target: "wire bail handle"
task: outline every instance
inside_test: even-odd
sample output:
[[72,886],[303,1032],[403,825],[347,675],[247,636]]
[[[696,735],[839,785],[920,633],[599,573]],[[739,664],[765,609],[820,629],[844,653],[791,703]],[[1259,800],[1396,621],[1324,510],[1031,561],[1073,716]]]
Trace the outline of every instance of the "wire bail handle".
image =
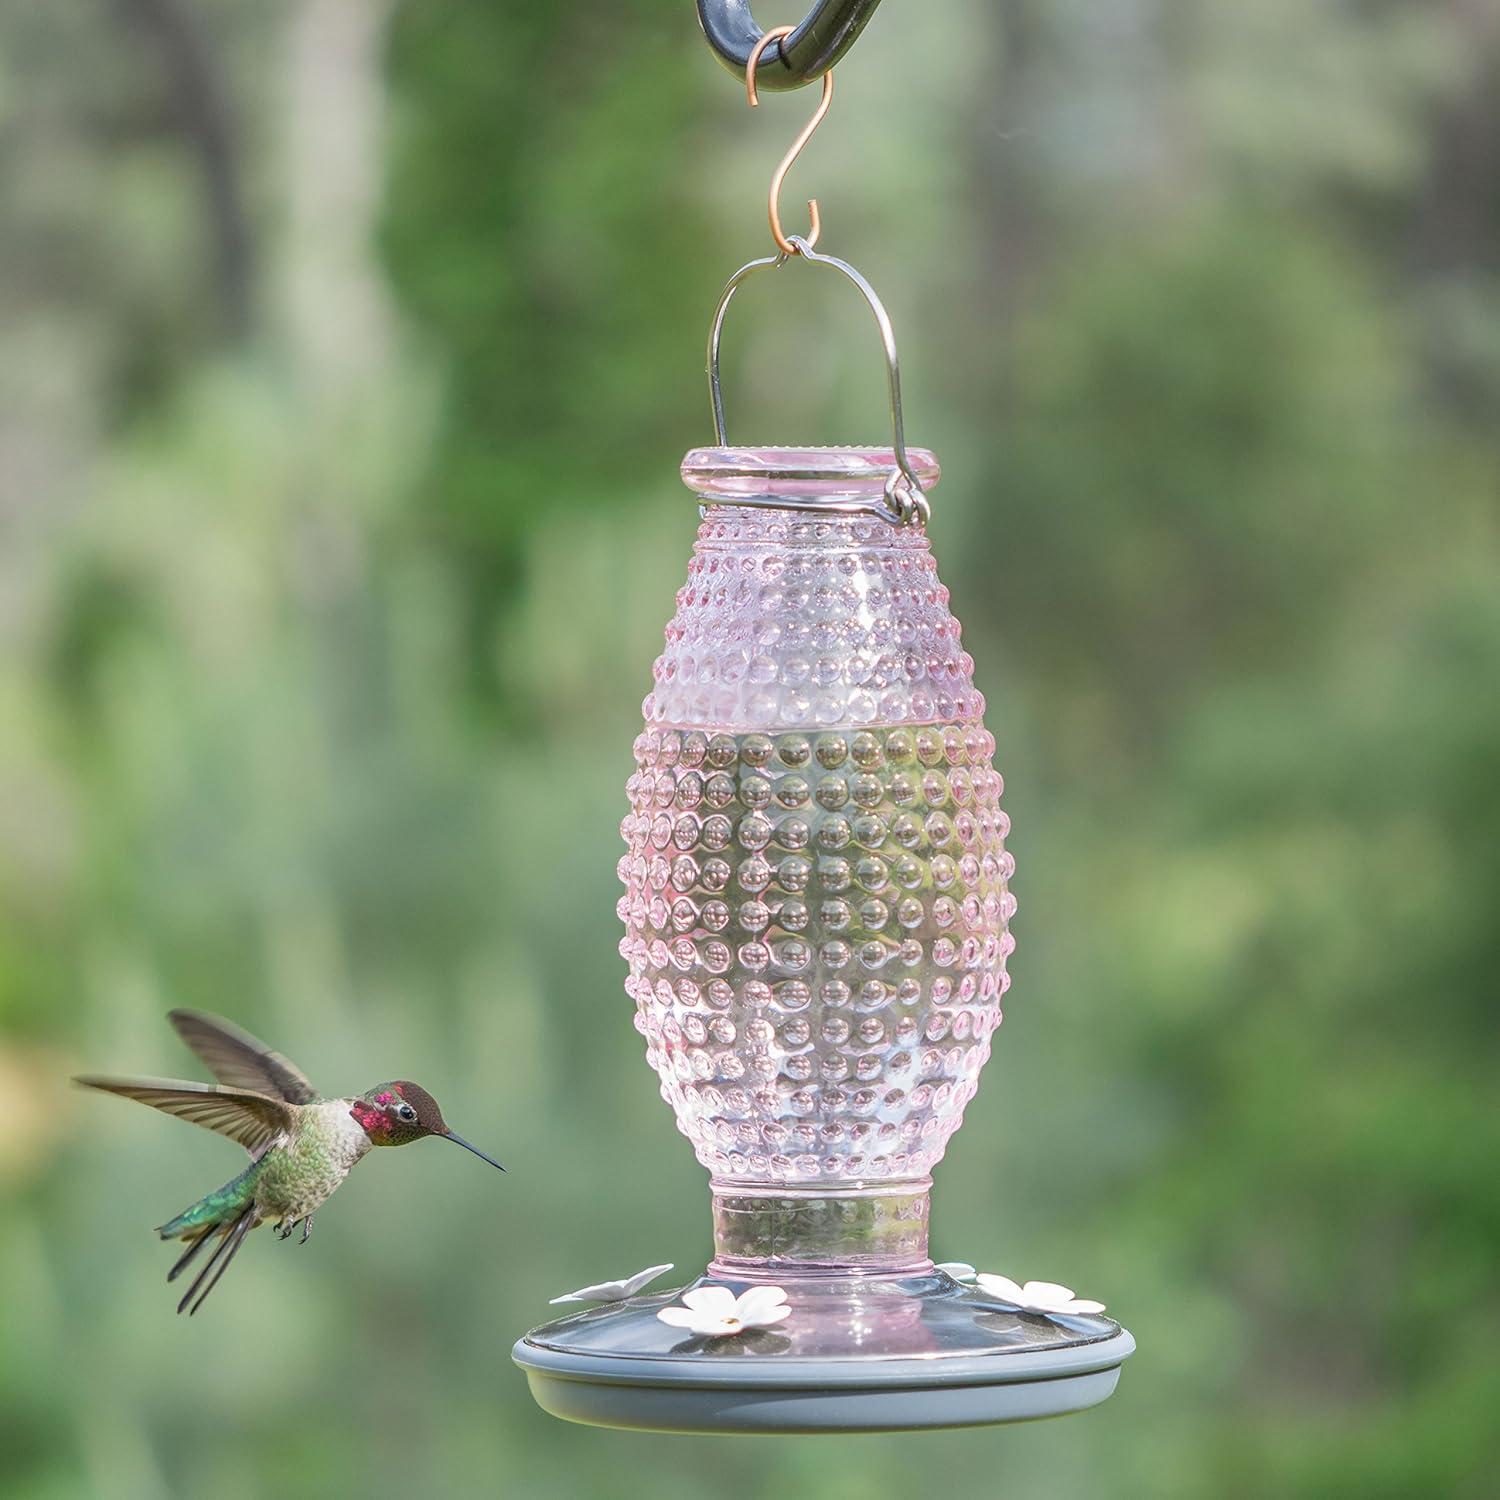
[[838,271],[859,290],[874,317],[880,333],[886,361],[895,464],[883,487],[885,505],[871,507],[894,523],[902,526],[925,524],[930,517],[930,504],[906,451],[898,358],[892,322],[874,289],[859,271],[840,258],[816,252],[808,241],[799,236],[791,236],[792,251],[751,261],[735,272],[725,286],[715,310],[708,345],[708,372],[716,445],[728,446],[720,372],[720,348],[722,331],[728,307],[740,285],[752,274],[766,268],[780,268],[794,258]]

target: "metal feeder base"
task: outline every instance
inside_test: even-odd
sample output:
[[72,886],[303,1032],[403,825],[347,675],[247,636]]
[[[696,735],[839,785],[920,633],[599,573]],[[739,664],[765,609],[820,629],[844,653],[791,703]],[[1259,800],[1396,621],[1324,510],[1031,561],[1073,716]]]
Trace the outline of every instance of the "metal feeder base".
[[935,1272],[919,1278],[786,1283],[795,1311],[786,1323],[729,1339],[687,1339],[655,1318],[679,1293],[644,1296],[553,1321],[519,1339],[512,1351],[539,1406],[556,1417],[591,1425],[680,1433],[798,1433],[879,1431],[976,1426],[1057,1416],[1098,1405],[1114,1391],[1122,1363],[1136,1348],[1130,1333],[1102,1315],[1043,1319],[998,1306],[982,1293]]

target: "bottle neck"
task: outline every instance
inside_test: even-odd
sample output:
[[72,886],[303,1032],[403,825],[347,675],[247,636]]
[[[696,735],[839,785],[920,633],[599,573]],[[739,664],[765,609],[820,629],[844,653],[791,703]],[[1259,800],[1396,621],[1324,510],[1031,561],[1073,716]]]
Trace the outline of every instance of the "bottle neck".
[[824,519],[841,515],[868,518],[879,517],[906,530],[926,512],[925,498],[916,515],[896,500],[900,491],[921,497],[936,484],[940,471],[935,455],[925,449],[910,449],[899,455],[890,448],[852,447],[815,448],[757,448],[720,447],[691,450],[684,458],[680,473],[702,505],[764,506],[813,513]]
[[927,1250],[930,1178],[859,1188],[764,1187],[715,1179],[712,1184],[715,1251],[709,1274],[738,1279],[774,1279],[790,1275],[919,1275],[932,1269]]

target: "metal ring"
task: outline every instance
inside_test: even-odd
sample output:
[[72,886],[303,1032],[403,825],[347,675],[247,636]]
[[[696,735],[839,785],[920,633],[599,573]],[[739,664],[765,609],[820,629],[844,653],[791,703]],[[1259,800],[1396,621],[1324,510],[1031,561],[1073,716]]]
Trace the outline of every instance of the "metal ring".
[[889,514],[901,525],[924,524],[930,517],[930,505],[906,451],[897,349],[892,322],[877,294],[862,274],[844,260],[816,252],[801,236],[790,236],[793,252],[755,259],[738,269],[725,285],[713,317],[708,345],[708,369],[712,415],[717,445],[728,446],[720,373],[720,348],[722,331],[729,304],[742,282],[761,268],[778,268],[793,259],[833,268],[854,284],[864,298],[878,325],[886,358],[892,430],[892,449],[897,463],[884,485],[884,495],[890,511],[880,508],[882,514]]
[[[789,36],[782,39],[775,55],[781,66],[767,67],[760,86],[771,91],[789,91],[817,81],[840,60],[862,31],[880,0],[817,0],[808,14]],[[750,55],[765,33],[751,14],[748,0],[696,0],[699,19],[714,55],[728,70],[743,77]]]

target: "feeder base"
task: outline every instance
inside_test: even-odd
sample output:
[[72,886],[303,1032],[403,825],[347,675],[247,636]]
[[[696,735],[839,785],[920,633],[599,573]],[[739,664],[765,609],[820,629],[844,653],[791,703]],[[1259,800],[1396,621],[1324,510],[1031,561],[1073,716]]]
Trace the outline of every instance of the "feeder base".
[[[592,1309],[542,1326],[518,1341],[512,1350],[540,1407],[559,1418],[591,1425],[683,1433],[815,1433],[962,1427],[1031,1420],[1085,1409],[1105,1401],[1117,1384],[1121,1364],[1136,1348],[1131,1334],[1106,1317],[1038,1318],[999,1306],[984,1294],[935,1271],[922,1276],[895,1278],[783,1278],[794,1312],[787,1322],[727,1339],[692,1338],[656,1319],[658,1309],[675,1303],[680,1293],[657,1294]],[[748,1287],[715,1275],[712,1284]]]

